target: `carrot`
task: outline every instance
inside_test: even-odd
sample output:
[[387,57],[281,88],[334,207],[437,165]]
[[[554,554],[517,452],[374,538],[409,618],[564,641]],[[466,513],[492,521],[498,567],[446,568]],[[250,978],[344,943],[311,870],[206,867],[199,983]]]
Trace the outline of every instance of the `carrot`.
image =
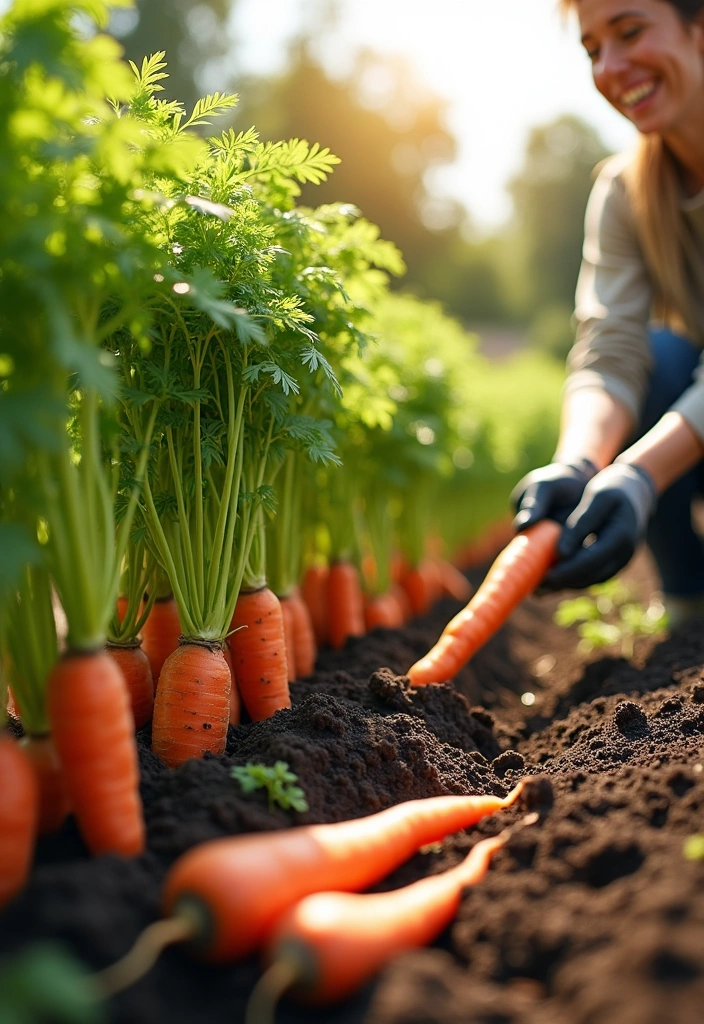
[[174,597],[171,595],[167,597],[157,597],[142,630],[143,648],[149,661],[155,690],[157,690],[161,670],[167,657],[177,649],[181,630],[178,610]]
[[438,840],[514,803],[523,788],[520,784],[507,797],[485,796],[444,796],[405,802],[364,818],[324,825],[313,825],[261,835],[249,835],[213,840],[187,851],[172,867],[166,879],[163,903],[165,915],[195,917],[200,923],[197,951],[212,962],[224,962],[250,953],[266,940],[279,916],[302,897],[324,889],[361,890],[382,878],[423,845]]
[[292,608],[288,597],[279,597],[283,626],[287,668],[288,682],[295,682],[297,675],[294,635],[295,628]]
[[152,717],[154,702],[154,687],[149,660],[144,652],[140,639],[127,643],[119,643],[107,642],[106,651],[119,667],[125,680],[129,694],[135,729],[139,729]]
[[290,698],[282,615],[279,601],[270,589],[265,586],[253,591],[242,591],[238,597],[230,628],[237,630],[230,638],[235,675],[243,703],[253,721],[261,721],[271,716],[278,710],[290,707]]
[[438,567],[442,593],[447,596],[451,597],[458,601],[467,602],[472,594],[472,586],[462,572],[446,559],[439,559],[436,563]]
[[430,943],[453,920],[461,901],[463,889],[482,881],[494,855],[506,842],[506,835],[481,840],[460,864],[444,873],[424,878],[412,884],[392,891],[369,894],[321,891],[308,896],[289,909],[277,922],[268,944],[267,961],[289,966],[296,979],[295,995],[309,1005],[326,1005],[349,996],[376,973],[392,958],[409,949]]
[[223,653],[229,669],[231,678],[230,701],[229,724],[235,726],[239,724],[241,719],[241,702],[234,672],[232,657],[232,653],[229,640],[226,640],[223,648]]
[[401,585],[407,593],[411,606],[414,615],[422,615],[427,613],[432,605],[442,593],[442,586],[439,568],[434,560],[426,558],[416,568],[407,568],[401,577]]
[[162,669],[159,688],[155,697],[152,731],[152,749],[169,768],[175,768],[190,758],[202,757],[206,751],[220,756],[225,750],[230,712],[231,674],[220,644],[183,638],[178,648],[166,660]]
[[27,879],[30,870],[37,829],[39,800],[37,781],[30,762],[19,744],[5,734],[0,736],[0,841],[0,909],[21,890]]
[[400,627],[403,623],[402,613],[396,598],[388,592],[366,600],[364,607],[365,625],[368,632],[377,627],[392,629]]
[[52,735],[64,770],[67,792],[81,832],[88,847],[95,854],[110,852],[129,856],[141,853],[144,848],[144,824],[139,791],[138,765],[133,722],[126,685],[117,664],[103,651],[93,652],[68,651],[56,664],[48,679],[48,709]]
[[520,602],[534,590],[555,560],[557,543],[562,527],[552,520],[543,520],[516,536],[493,563],[480,587],[464,609],[452,619],[431,651],[412,666],[408,673],[412,685],[418,686],[450,680],[482,645],[494,634]]
[[53,739],[48,734],[43,736],[35,735],[26,735],[19,742],[34,772],[38,790],[38,831],[40,835],[53,834],[59,830],[70,810],[70,806],[64,773]]
[[328,642],[328,618],[327,589],[328,567],[323,565],[309,566],[305,573],[301,585],[301,595],[308,609],[310,616],[316,641],[320,648]]
[[333,649],[341,649],[349,637],[360,636],[365,634],[363,600],[359,572],[351,562],[339,560],[332,563],[329,571],[327,585],[327,594],[329,633],[330,642]]
[[296,668],[298,678],[304,678],[313,674],[317,655],[316,639],[310,614],[298,588],[294,588],[289,598],[293,619],[293,640]]
[[13,719],[19,720],[20,716],[18,706],[11,686],[7,686],[7,696],[6,711]]
[[399,608],[402,618],[402,623],[409,621],[413,616],[413,611],[410,601],[406,592],[400,583],[392,583],[391,593]]

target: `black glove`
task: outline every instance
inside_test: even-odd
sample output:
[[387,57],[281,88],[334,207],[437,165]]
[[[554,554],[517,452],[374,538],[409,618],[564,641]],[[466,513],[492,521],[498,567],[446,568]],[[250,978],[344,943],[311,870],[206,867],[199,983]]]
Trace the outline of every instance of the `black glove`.
[[[569,516],[558,544],[558,561],[546,575],[539,589],[544,592],[567,588],[580,589],[608,580],[624,567],[645,535],[647,524],[657,502],[657,492],[650,474],[640,466],[616,462],[599,472],[586,486],[579,504]],[[591,535],[595,536],[593,543],[585,547],[584,542]]]
[[572,464],[555,462],[530,472],[516,485],[511,494],[511,501],[517,512],[513,522],[514,530],[520,531],[545,518],[551,518],[563,524],[578,504],[587,483],[597,472],[597,468],[589,459],[582,459]]

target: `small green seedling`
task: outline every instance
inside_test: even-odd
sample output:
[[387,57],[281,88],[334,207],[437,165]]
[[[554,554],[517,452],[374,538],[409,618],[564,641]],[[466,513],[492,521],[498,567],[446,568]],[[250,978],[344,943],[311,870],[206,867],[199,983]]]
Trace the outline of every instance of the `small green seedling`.
[[635,638],[654,635],[664,630],[668,625],[667,615],[661,602],[654,598],[647,608],[633,600],[631,591],[620,579],[616,578],[589,588],[587,594],[571,600],[561,601],[554,615],[554,620],[559,626],[568,627],[579,624],[577,630],[581,638],[579,649],[586,654],[595,649],[620,644],[622,657],[633,658]]
[[687,860],[696,861],[704,861],[704,834],[695,834],[690,836],[685,840],[684,849],[684,855]]
[[244,793],[250,793],[261,788],[267,789],[269,810],[272,811],[275,803],[284,810],[292,809],[298,812],[306,812],[309,808],[304,792],[297,784],[298,778],[289,768],[287,762],[277,761],[273,767],[249,763],[245,766],[232,767],[230,775],[238,781]]

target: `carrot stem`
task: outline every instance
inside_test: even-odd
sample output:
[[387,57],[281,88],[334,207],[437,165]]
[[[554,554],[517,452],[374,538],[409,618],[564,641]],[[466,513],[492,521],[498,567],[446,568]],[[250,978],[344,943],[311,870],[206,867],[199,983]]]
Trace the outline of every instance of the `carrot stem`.
[[276,1007],[281,998],[299,979],[299,968],[291,961],[282,959],[273,962],[261,976],[252,991],[246,1008],[244,1024],[274,1024]]
[[108,998],[126,989],[146,974],[153,966],[160,955],[168,946],[191,939],[197,933],[194,921],[183,915],[153,922],[138,937],[131,949],[118,961],[94,975],[93,978],[104,998]]

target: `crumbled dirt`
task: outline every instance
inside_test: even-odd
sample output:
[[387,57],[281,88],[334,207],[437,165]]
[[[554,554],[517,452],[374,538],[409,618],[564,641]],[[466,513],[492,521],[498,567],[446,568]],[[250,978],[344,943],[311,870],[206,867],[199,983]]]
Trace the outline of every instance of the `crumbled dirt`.
[[[483,883],[467,890],[454,922],[432,946],[398,957],[358,994],[337,1007],[314,1011],[283,1002],[276,1017],[280,1024],[701,1024],[704,1014],[704,865],[683,856],[685,837],[704,830],[704,622],[662,638],[640,641],[630,662],[612,653],[580,656],[574,635],[553,625],[554,597],[528,601],[452,684],[411,690],[402,674],[433,642],[457,606],[448,600],[400,632],[379,631],[349,643],[343,652],[322,652],[314,677],[294,684],[294,707],[265,722],[231,729],[226,756],[190,762],[171,773],[148,749],[148,728],[139,737],[149,852],[136,860],[87,856],[73,823],[40,845],[27,891],[0,915],[0,958],[43,938],[60,939],[91,968],[102,968],[123,954],[143,927],[158,916],[163,876],[182,851],[213,837],[363,816],[403,800],[449,793],[505,793],[522,777],[532,778],[519,805],[414,857],[376,889],[398,886],[455,864],[478,839],[513,824],[514,829]],[[223,969],[202,965],[177,948],[165,953],[147,977],[108,1004],[111,1024],[229,1024],[243,1019],[246,1002],[260,971],[256,958]],[[307,795],[307,813],[269,809],[264,793],[244,795],[230,773],[232,765],[287,760]],[[640,557],[629,571],[646,601],[654,584],[648,560]],[[538,823],[514,827],[531,810],[540,811]]]

